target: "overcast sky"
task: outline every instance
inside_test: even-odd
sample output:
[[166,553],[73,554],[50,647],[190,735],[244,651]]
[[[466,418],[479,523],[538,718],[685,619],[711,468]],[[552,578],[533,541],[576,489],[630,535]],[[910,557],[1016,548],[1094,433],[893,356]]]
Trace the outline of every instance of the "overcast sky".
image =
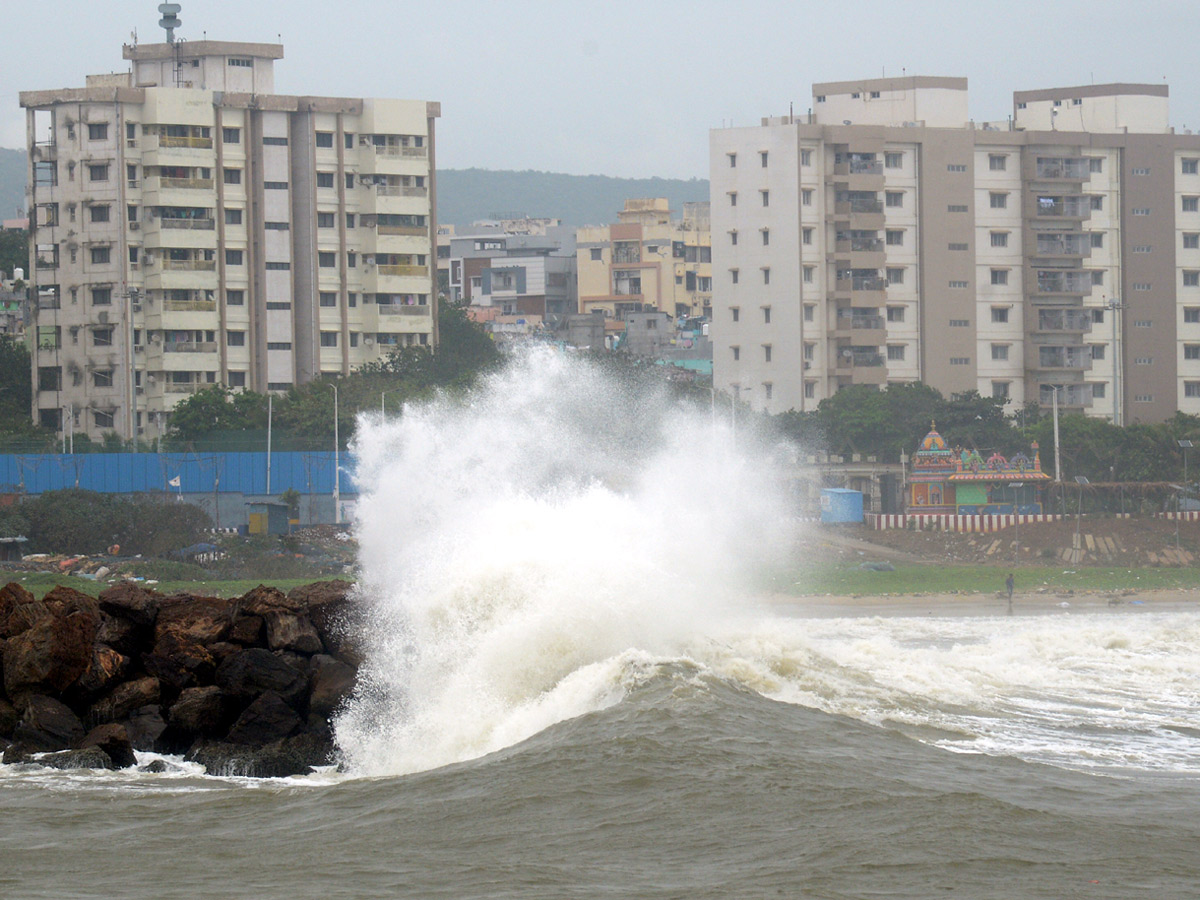
[[[1195,0],[1063,0],[958,0],[857,0],[851,3],[818,3],[795,0],[607,0],[584,3],[573,0],[425,0],[421,2],[182,0],[180,38],[284,43],[285,58],[276,63],[276,91],[288,94],[391,97],[442,101],[437,163],[444,168],[524,169],[634,177],[707,177],[707,130],[724,124],[749,125],[768,115],[809,109],[812,82],[914,74],[969,77],[970,113],[977,120],[1004,120],[1011,112],[1012,91],[1118,81],[1170,84],[1172,125],[1200,130],[1200,17]],[[136,27],[140,43],[161,42],[156,0],[12,0],[4,5],[5,46],[0,56],[0,147],[24,147],[24,115],[18,106],[17,91],[83,86],[85,74],[127,70],[120,48]]]

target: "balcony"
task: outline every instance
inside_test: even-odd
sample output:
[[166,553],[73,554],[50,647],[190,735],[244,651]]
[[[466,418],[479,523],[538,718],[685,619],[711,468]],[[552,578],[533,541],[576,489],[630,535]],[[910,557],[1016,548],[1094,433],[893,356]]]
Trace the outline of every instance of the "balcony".
[[387,304],[377,304],[377,311],[380,316],[401,316],[430,317],[432,313],[432,308],[429,304],[423,305]]
[[1052,310],[1044,309],[1039,311],[1038,316],[1037,331],[1068,332],[1081,334],[1090,333],[1092,329],[1092,321],[1089,313],[1081,310]]
[[199,218],[192,219],[182,218],[164,218],[159,219],[161,229],[168,229],[197,230],[205,230],[210,231],[215,229],[215,220]]
[[210,386],[203,382],[166,382],[163,387],[164,394],[194,394]]
[[163,310],[167,312],[215,312],[217,307],[215,300],[176,300],[168,299],[163,301]]
[[854,175],[881,176],[883,172],[883,163],[876,159],[851,159],[836,162],[833,170],[835,176],[849,176]]
[[216,264],[215,260],[196,259],[186,259],[182,260],[166,258],[161,259],[161,266],[164,271],[182,271],[213,272],[216,268]]
[[1090,234],[1079,232],[1069,232],[1067,233],[1040,233],[1036,235],[1034,253],[1038,256],[1068,256],[1085,258],[1090,256],[1091,244]]
[[845,239],[839,237],[834,244],[836,253],[861,252],[883,252],[885,248],[884,240],[877,238],[856,237]]
[[164,353],[211,353],[216,352],[217,348],[216,342],[201,341],[176,341],[174,342],[165,342],[162,344]]
[[1092,361],[1090,347],[1039,346],[1038,350],[1037,369],[1063,369],[1079,371],[1089,371],[1092,367]]
[[378,274],[382,276],[417,277],[428,277],[429,273],[429,267],[418,265],[378,265],[377,270]]
[[839,273],[835,286],[835,290],[841,293],[855,291],[865,291],[878,292],[885,291],[888,285],[886,278],[875,276],[856,275],[849,277],[844,277]]
[[1047,270],[1037,270],[1034,285],[1034,291],[1038,294],[1066,294],[1084,296],[1090,295],[1092,286],[1091,273],[1080,270],[1065,270],[1061,271]]
[[1048,195],[1038,195],[1033,198],[1035,214],[1037,218],[1056,218],[1087,219],[1090,215],[1090,198],[1081,195],[1052,196]]
[[1061,409],[1068,408],[1086,408],[1092,406],[1092,390],[1090,385],[1080,384],[1071,384],[1063,385],[1042,383],[1039,389],[1039,403],[1042,407],[1049,408],[1053,405],[1056,389],[1058,394],[1058,405]]
[[843,310],[839,310],[837,314],[837,330],[882,330],[886,328],[886,323],[883,316],[869,314],[855,313]]
[[[173,189],[198,190],[212,190],[214,186],[213,178],[179,177],[160,176],[157,180],[162,190]],[[147,179],[148,185],[154,179]]]
[[842,216],[860,214],[866,215],[875,214],[882,215],[884,210],[883,202],[879,200],[858,199],[840,200],[835,203],[835,214]]
[[424,238],[428,237],[428,228],[420,226],[379,225],[375,230],[378,235],[408,236]]
[[1036,159],[1035,172],[1035,177],[1040,180],[1064,180],[1085,181],[1090,178],[1090,161],[1085,158],[1050,158],[1040,157]]

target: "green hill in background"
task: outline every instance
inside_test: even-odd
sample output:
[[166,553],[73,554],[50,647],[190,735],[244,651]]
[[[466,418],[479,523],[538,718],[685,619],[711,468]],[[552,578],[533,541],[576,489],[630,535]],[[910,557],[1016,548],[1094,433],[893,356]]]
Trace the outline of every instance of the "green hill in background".
[[[614,223],[627,198],[666,197],[677,215],[681,212],[683,202],[708,201],[709,182],[700,178],[688,180],[655,178],[631,179],[592,175],[580,176],[534,171],[496,171],[474,168],[461,170],[442,170],[438,172],[438,222],[463,226],[475,221],[497,217],[522,216],[560,218],[564,224],[575,226]],[[12,218],[25,201],[26,162],[24,151],[0,149],[0,218]]]
[[627,198],[666,197],[678,217],[684,202],[709,200],[709,181],[655,178],[631,179],[602,176],[580,176],[534,171],[495,171],[473,168],[462,170],[440,170],[437,176],[438,198],[438,222],[462,226],[481,219],[522,216],[560,218],[565,226],[601,225],[615,222]]
[[24,211],[26,174],[26,155],[23,151],[0,148],[0,219],[17,218],[25,213],[18,214],[18,210]]

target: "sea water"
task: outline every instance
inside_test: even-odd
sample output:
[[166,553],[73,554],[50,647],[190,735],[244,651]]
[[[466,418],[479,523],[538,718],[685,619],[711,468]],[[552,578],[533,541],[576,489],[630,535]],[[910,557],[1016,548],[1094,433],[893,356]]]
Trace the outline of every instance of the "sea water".
[[178,759],[162,773],[60,773],[34,767],[0,767],[0,897],[455,897],[721,897],[1192,898],[1200,877],[1200,618],[1191,612],[1156,612],[1152,605],[1040,616],[943,615],[816,617],[769,594],[761,575],[807,552],[781,486],[790,451],[656,390],[616,382],[592,364],[547,351],[521,358],[470,397],[440,400],[359,428],[361,595],[368,621],[360,691],[336,721],[342,768],[282,781],[210,778]]

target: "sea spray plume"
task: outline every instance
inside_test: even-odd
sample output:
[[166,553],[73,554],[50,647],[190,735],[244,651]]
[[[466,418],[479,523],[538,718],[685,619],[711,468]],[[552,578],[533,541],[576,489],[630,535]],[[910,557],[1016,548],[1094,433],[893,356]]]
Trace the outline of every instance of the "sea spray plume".
[[383,423],[363,420],[357,438],[362,592],[368,601],[367,660],[360,672],[360,692],[335,724],[339,746],[350,770],[370,774],[406,773],[475,757],[522,740],[549,725],[617,701],[653,656],[678,656],[688,640],[745,594],[748,575],[789,540],[781,483],[764,457],[733,452],[729,433],[713,424],[708,411],[675,404],[662,387],[630,386],[590,362],[541,348],[519,356],[466,397],[406,408],[403,417]]

